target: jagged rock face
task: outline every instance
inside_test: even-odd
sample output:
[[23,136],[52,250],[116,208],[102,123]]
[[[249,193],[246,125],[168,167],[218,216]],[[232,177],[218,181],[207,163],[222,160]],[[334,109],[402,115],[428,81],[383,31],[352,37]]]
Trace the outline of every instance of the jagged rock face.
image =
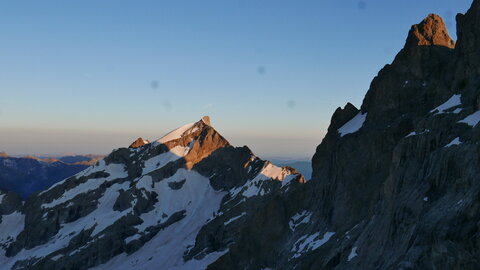
[[[480,215],[478,205],[480,165],[479,147],[480,129],[480,114],[478,106],[479,86],[474,63],[475,55],[465,50],[479,51],[480,44],[475,41],[479,36],[476,17],[480,14],[479,1],[474,1],[472,8],[459,22],[459,39],[455,48],[444,30],[441,19],[431,15],[420,24],[412,27],[405,47],[397,56],[392,64],[385,67],[374,80],[359,113],[348,122],[333,119],[331,126],[344,126],[329,131],[313,158],[313,180],[309,182],[321,197],[317,212],[326,222],[326,230],[335,232],[334,245],[316,250],[297,265],[299,269],[478,269],[478,224]],[[469,81],[462,87],[457,87],[460,80]],[[342,132],[347,125],[349,132]],[[361,120],[357,115],[366,115]]]
[[24,204],[18,199],[1,194],[0,212],[2,221],[0,225],[0,261],[5,269],[157,269],[160,265],[164,269],[203,269],[223,255],[240,237],[239,231],[254,217],[258,207],[268,203],[272,197],[289,192],[306,181],[292,168],[280,168],[255,156],[247,147],[235,148],[212,127],[208,118],[204,118],[198,122],[186,125],[171,132],[157,141],[134,148],[122,148],[115,150],[104,159],[76,175],[27,200]]
[[455,43],[449,35],[445,25],[442,18],[435,14],[430,14],[420,23],[416,25],[413,25],[408,36],[405,47],[408,48],[416,46],[441,46],[451,48],[455,48]]
[[[479,83],[476,79],[478,62],[472,60],[480,46],[474,45],[478,37],[475,17],[480,14],[480,1],[475,1],[459,27],[466,26],[459,32],[470,33],[468,44],[472,53],[464,54],[465,38],[460,38],[455,47],[446,34],[445,27],[439,18],[431,15],[410,31],[405,48],[400,51],[392,64],[385,67],[373,81],[360,110],[349,104],[334,113],[329,130],[312,159],[313,169],[312,180],[271,200],[258,209],[253,222],[248,224],[240,232],[240,237],[225,255],[210,265],[209,269],[478,269],[479,241],[478,226],[479,222],[480,128]],[[460,80],[466,80],[462,87],[457,87]],[[258,230],[262,226],[269,230]]]
[[451,96],[455,90],[453,86],[453,76],[454,50],[450,43],[448,34],[442,20],[437,15],[430,15],[419,24],[413,26],[408,35],[405,46],[398,54],[391,65],[386,65],[372,82],[370,88],[365,97],[361,110],[370,114],[369,118],[373,121],[390,122],[400,115],[420,110],[426,110],[441,101]]

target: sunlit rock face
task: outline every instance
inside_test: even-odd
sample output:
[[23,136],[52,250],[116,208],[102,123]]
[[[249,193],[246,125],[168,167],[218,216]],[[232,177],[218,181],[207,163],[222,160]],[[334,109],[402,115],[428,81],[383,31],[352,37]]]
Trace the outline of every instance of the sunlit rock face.
[[413,25],[408,35],[405,47],[410,48],[418,46],[439,46],[446,47],[451,49],[455,47],[455,43],[453,39],[449,36],[448,31],[442,18],[435,14],[430,14],[421,22],[419,24]]
[[128,148],[119,148],[87,169],[22,202],[15,194],[0,193],[0,233],[0,261],[5,269],[157,269],[160,264],[165,269],[203,269],[228,252],[230,248],[239,238],[239,233],[253,218],[258,208],[267,203],[272,197],[287,193],[296,186],[305,183],[305,179],[292,168],[281,168],[258,158],[246,147],[234,148],[211,125],[208,116],[199,121],[185,125],[150,143],[142,139],[137,140]]
[[140,137],[135,140],[135,141],[130,144],[129,148],[138,148],[146,144],[150,143],[149,141],[144,139]]

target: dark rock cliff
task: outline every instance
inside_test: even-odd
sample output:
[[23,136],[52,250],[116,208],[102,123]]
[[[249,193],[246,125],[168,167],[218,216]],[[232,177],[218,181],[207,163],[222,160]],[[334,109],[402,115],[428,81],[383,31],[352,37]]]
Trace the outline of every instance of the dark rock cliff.
[[[311,262],[300,262],[301,268],[344,269],[478,269],[478,238],[480,175],[479,127],[474,120],[467,124],[462,119],[474,119],[478,108],[479,89],[478,72],[479,30],[477,18],[480,14],[479,1],[475,1],[466,15],[458,15],[458,29],[459,37],[456,47],[447,33],[442,20],[437,15],[430,15],[419,24],[412,27],[404,47],[392,64],[385,67],[373,81],[360,110],[368,116],[355,132],[341,136],[337,129],[331,129],[319,147],[312,161],[313,173],[312,185],[322,195],[318,197],[320,216],[327,221],[326,227],[337,234],[337,248],[326,250],[319,249]],[[354,249],[355,256],[348,260]]]
[[404,47],[391,64],[385,66],[373,80],[360,109],[350,104],[335,111],[327,134],[317,149],[312,161],[313,171],[312,180],[283,196],[278,196],[257,213],[254,224],[248,225],[241,233],[240,240],[231,247],[231,251],[211,265],[209,269],[224,269],[230,265],[240,265],[232,269],[259,269],[263,268],[282,269],[478,269],[480,209],[480,127],[477,123],[480,119],[480,1],[475,0],[466,15],[458,15],[458,39],[457,44],[450,38],[441,17],[432,14],[411,28]]

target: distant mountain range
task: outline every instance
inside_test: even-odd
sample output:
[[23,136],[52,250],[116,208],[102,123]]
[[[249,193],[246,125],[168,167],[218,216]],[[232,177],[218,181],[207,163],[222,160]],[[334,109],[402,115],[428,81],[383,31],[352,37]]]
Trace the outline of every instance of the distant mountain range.
[[74,156],[42,157],[32,156],[16,157],[10,156],[4,152],[0,152],[0,189],[7,191],[12,191],[18,194],[24,199],[35,192],[43,190],[58,182],[75,174],[85,169],[90,166],[95,162],[104,157],[99,155],[80,155]]

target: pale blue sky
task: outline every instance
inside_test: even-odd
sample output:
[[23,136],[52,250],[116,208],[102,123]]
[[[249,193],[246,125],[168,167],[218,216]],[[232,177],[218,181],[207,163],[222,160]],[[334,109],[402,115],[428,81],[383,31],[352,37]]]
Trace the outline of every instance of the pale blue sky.
[[108,153],[111,149],[127,145],[138,136],[153,140],[174,128],[210,115],[215,128],[235,145],[249,145],[254,152],[262,156],[310,157],[322,139],[334,110],[349,101],[359,107],[373,77],[384,65],[391,62],[404,43],[409,28],[430,13],[437,13],[444,18],[453,37],[455,37],[455,13],[467,11],[472,0],[360,1],[349,0],[281,1],[277,0],[201,1],[0,1],[0,149],[13,154],[74,152],[83,153]]

